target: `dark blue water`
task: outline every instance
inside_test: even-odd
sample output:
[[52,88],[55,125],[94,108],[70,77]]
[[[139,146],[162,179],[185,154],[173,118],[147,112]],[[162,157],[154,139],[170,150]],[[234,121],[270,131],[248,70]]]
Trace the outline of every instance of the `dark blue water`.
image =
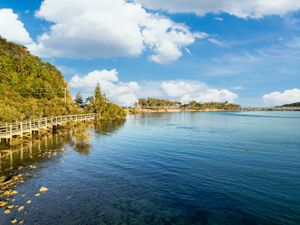
[[[93,131],[90,149],[74,149],[68,140],[59,145],[59,141],[46,150],[55,150],[64,146],[65,153],[45,160],[36,160],[37,169],[29,172],[32,176],[16,187],[19,193],[14,199],[20,205],[24,204],[25,198],[32,198],[32,204],[26,207],[26,213],[13,212],[9,215],[0,214],[0,224],[9,224],[12,218],[24,219],[25,224],[49,225],[56,224],[62,225],[67,224],[154,224],[186,225],[197,224],[221,225],[258,224],[265,225],[300,224],[300,112],[216,112],[212,113],[164,113],[130,116],[125,123],[114,123],[104,124]],[[45,186],[50,190],[39,197],[33,196],[41,186]],[[28,197],[21,197],[21,193],[26,193]],[[41,151],[46,148],[43,144]]]

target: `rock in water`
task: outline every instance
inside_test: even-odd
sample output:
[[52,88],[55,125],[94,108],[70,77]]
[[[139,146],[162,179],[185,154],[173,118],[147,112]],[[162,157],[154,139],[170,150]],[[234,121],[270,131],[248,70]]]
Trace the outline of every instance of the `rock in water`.
[[18,211],[20,211],[24,210],[25,207],[24,206],[20,206],[18,209]]
[[15,195],[19,193],[15,190],[14,190],[10,193],[13,195]]
[[48,188],[44,187],[41,187],[39,191],[39,192],[43,193],[48,192]]
[[0,201],[0,206],[1,208],[7,205],[7,202],[3,201]]
[[11,210],[7,209],[4,211],[4,214],[10,214],[11,212]]

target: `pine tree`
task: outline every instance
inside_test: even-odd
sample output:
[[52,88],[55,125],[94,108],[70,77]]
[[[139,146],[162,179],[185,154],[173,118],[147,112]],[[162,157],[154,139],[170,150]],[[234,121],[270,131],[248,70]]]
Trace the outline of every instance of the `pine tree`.
[[80,107],[83,103],[83,99],[79,91],[76,95],[75,101],[76,105],[77,103]]

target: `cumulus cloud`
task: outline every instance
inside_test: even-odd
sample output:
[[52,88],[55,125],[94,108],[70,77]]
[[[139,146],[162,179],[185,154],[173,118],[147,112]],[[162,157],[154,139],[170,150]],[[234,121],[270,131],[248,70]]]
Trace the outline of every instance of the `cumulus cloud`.
[[238,98],[238,95],[226,89],[217,89],[211,88],[206,84],[202,82],[192,81],[164,81],[161,85],[162,89],[168,97],[176,97],[182,102],[186,103],[194,100],[198,102],[208,102],[212,101],[219,102],[227,101],[230,102],[234,102],[234,100]]
[[274,92],[264,95],[263,98],[264,102],[268,105],[273,106],[278,106],[291,103],[300,102],[300,89],[296,88],[294,89],[286,90],[282,92]]
[[157,10],[161,9],[173,13],[195,13],[198,15],[202,16],[208,13],[215,13],[217,14],[222,12],[242,18],[260,18],[264,16],[273,15],[284,15],[288,13],[300,10],[300,1],[294,0],[225,0],[184,0],[186,1],[178,0],[167,1],[163,0],[134,0],[139,3],[140,3],[144,6],[153,9]]
[[32,52],[41,56],[48,57],[90,58],[95,57],[121,57],[119,56],[133,57],[141,55],[147,48],[150,52],[149,60],[159,63],[168,63],[176,60],[182,55],[182,51],[187,46],[193,43],[199,38],[204,38],[204,36],[192,33],[185,25],[176,23],[168,18],[155,13],[147,12],[141,5],[131,1],[119,0],[79,0],[75,1],[69,0],[44,0],[40,8],[35,15],[39,18],[51,22],[50,30],[40,36],[36,43],[28,46]]
[[25,28],[23,23],[19,20],[18,15],[14,13],[12,9],[4,8],[0,10],[0,36],[1,36],[7,39],[7,40],[22,44],[28,44],[32,42],[31,38],[30,38],[29,34]]
[[91,95],[98,81],[100,83],[101,87],[109,99],[119,104],[126,106],[131,106],[140,98],[154,97],[159,98],[163,98],[177,100],[184,102],[188,102],[195,100],[199,102],[224,101],[235,102],[233,101],[239,97],[234,93],[226,89],[217,89],[209,87],[207,84],[202,82],[189,80],[174,80],[138,83],[134,81],[128,82],[121,82],[119,79],[117,70],[113,69],[114,70],[98,70],[91,72],[84,76],[74,75],[70,81],[70,86],[80,90],[84,93],[87,92]]
[[209,89],[208,88],[208,86],[204,83],[199,82],[182,80],[183,81],[163,81],[161,85],[162,90],[164,91],[167,96],[172,97],[180,97],[193,93],[205,90]]
[[118,72],[114,69],[112,70],[97,70],[93,71],[82,77],[78,75],[74,75],[70,81],[70,87],[80,89],[84,91],[89,90],[89,94],[91,94],[95,87],[98,82],[105,93],[106,93],[108,98],[114,101],[119,104],[129,106],[134,104],[138,99],[137,95],[140,89],[139,85],[135,82],[120,82],[118,76]]

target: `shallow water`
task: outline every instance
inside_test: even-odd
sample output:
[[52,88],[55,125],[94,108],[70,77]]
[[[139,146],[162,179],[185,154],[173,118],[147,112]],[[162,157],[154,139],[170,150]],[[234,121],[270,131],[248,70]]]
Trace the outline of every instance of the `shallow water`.
[[[15,197],[15,204],[25,205],[25,210],[21,213],[16,210],[7,216],[0,212],[0,224],[9,224],[13,218],[24,219],[25,224],[49,225],[56,224],[151,224],[155,225],[166,224],[203,224],[218,225],[259,224],[263,225],[274,224],[300,224],[300,112],[214,112],[212,113],[162,113],[132,116],[127,119],[126,123],[104,123],[92,131],[91,147],[86,149],[75,148],[71,141],[70,135],[55,135],[2,158],[1,165],[1,173],[7,174],[22,166],[33,164],[38,167],[33,170],[21,171],[31,176],[16,187],[19,194]],[[42,185],[50,190],[39,197],[34,196]],[[24,204],[27,199],[33,200],[31,205]],[[26,198],[20,195],[27,193]]]

